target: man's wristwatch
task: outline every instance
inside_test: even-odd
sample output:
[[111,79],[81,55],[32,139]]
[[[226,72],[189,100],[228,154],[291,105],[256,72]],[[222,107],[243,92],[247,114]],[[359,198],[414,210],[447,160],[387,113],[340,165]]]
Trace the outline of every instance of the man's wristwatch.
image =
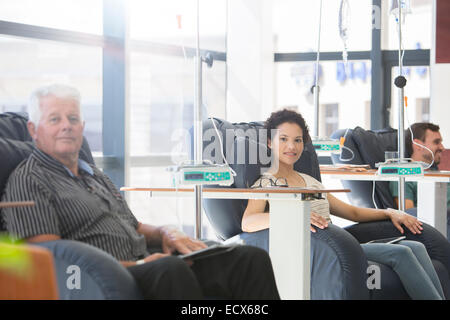
[[141,265],[145,263],[145,260],[143,259],[138,260],[136,261],[136,265]]

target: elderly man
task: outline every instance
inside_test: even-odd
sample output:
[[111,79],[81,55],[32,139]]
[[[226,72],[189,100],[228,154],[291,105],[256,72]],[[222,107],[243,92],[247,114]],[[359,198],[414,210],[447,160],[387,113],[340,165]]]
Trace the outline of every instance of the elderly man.
[[[411,130],[406,130],[405,141],[406,153],[415,161],[423,162],[431,166],[431,170],[437,170],[441,159],[441,155],[444,150],[443,142],[439,126],[431,123],[415,123],[411,126]],[[405,182],[405,209],[413,208],[417,206],[417,182]],[[389,186],[395,202],[398,206],[398,182],[390,182]],[[447,187],[447,212],[450,213],[450,184]],[[450,241],[450,216],[448,216],[447,229],[447,236]],[[411,137],[411,131],[413,135],[413,140]]]
[[[200,299],[206,296],[241,299],[279,299],[269,256],[264,251],[253,247],[241,246],[223,254],[199,260],[190,265],[172,254],[176,252],[185,253],[205,248],[205,244],[169,227],[157,227],[140,223],[130,211],[125,201],[108,177],[95,167],[79,159],[78,155],[82,144],[84,124],[80,109],[80,95],[76,89],[60,85],[52,85],[35,91],[30,98],[28,130],[35,143],[35,149],[28,159],[21,163],[10,176],[4,195],[4,201],[35,200],[36,206],[28,208],[16,208],[4,210],[3,217],[9,232],[16,237],[31,242],[41,242],[62,239],[78,240],[100,248],[113,256],[125,266],[134,277],[145,298],[150,299]],[[147,246],[160,246],[162,252],[149,254]]]

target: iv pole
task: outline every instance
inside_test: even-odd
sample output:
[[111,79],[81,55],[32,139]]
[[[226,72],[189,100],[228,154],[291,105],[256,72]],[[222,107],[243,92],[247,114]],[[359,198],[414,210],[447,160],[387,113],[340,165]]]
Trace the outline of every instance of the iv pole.
[[320,44],[321,27],[322,5],[322,0],[320,0],[319,22],[318,35],[318,39],[317,56],[315,70],[315,83],[313,87],[312,88],[314,99],[314,123],[315,123],[313,135],[317,138],[319,137],[319,93],[320,89],[318,85],[319,70]]
[[[200,54],[199,35],[199,0],[197,0],[197,27],[196,50],[196,54],[194,59],[195,71],[195,86],[194,109],[194,156],[195,164],[202,164],[203,142],[202,113],[202,59]],[[194,185],[195,201],[195,239],[201,239],[202,219],[202,185]]]
[[313,139],[313,146],[317,152],[325,151],[326,152],[335,151],[340,149],[340,144],[336,140],[327,138],[319,138],[319,117],[320,109],[319,98],[320,92],[319,81],[319,77],[320,47],[321,29],[322,9],[322,5],[323,1],[320,0],[319,16],[318,37],[317,52],[315,70],[315,75],[314,84],[311,89],[313,95],[314,101],[314,124],[312,137]]
[[[405,151],[404,128],[404,87],[406,84],[406,78],[402,74],[402,35],[401,31],[402,15],[401,0],[397,0],[398,4],[398,27],[399,49],[399,74],[394,81],[395,86],[398,88],[398,118],[399,122],[398,131],[398,150],[399,162],[403,162],[405,157]],[[404,190],[405,178],[400,175],[398,186],[398,196],[399,202],[398,206],[399,210],[404,211],[405,209],[405,197]]]
[[[194,161],[195,165],[203,165],[203,129],[202,122],[203,118],[202,109],[203,105],[202,92],[202,72],[203,62],[205,62],[210,69],[213,63],[213,57],[209,52],[202,56],[200,52],[199,18],[199,0],[197,0],[197,22],[196,51],[194,59],[195,73],[195,79],[194,90],[195,92],[194,101]],[[195,239],[201,239],[202,235],[202,185],[200,184],[194,185],[195,211]]]

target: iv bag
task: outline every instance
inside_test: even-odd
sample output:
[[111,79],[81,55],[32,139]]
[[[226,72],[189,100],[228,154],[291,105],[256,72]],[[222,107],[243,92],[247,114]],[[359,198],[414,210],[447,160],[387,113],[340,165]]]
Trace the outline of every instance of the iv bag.
[[[406,14],[407,14],[411,13],[411,9],[410,0],[400,0],[401,9],[402,13],[402,21],[404,24]],[[399,0],[391,0],[390,13],[391,14],[398,20],[398,11],[399,13],[398,4]]]
[[349,7],[348,0],[341,0],[341,2],[339,12],[339,17],[338,21],[339,29],[339,34],[341,38],[344,42],[348,39],[348,34],[349,14]]
[[343,58],[345,66],[347,66],[347,59],[348,55],[347,50],[347,45],[349,26],[349,7],[348,0],[341,0],[341,2],[339,12],[338,24],[339,30],[339,34],[343,42],[344,46],[343,54]]

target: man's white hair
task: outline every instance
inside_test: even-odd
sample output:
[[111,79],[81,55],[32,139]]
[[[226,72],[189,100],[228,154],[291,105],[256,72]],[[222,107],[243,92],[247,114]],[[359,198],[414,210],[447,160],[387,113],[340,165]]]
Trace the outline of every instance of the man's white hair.
[[82,115],[81,106],[81,96],[79,91],[71,86],[59,84],[54,84],[46,86],[37,89],[31,94],[28,105],[28,109],[29,121],[37,125],[39,124],[41,116],[41,112],[40,103],[41,99],[45,97],[52,96],[63,99],[67,99],[74,100],[77,104],[80,110],[81,119],[83,119]]

